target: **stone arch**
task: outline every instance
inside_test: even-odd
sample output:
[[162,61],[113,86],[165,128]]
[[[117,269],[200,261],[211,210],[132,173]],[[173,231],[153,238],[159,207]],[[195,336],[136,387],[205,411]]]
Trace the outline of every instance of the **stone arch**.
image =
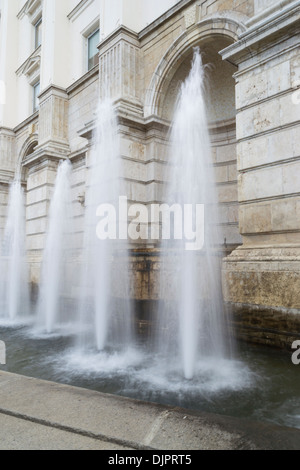
[[165,96],[168,88],[174,76],[181,64],[191,56],[191,52],[193,48],[202,44],[206,44],[214,39],[219,39],[223,38],[224,44],[224,48],[237,40],[239,35],[245,31],[246,27],[244,24],[249,18],[239,13],[231,12],[225,16],[225,11],[222,16],[218,16],[214,15],[199,22],[191,27],[179,36],[173,43],[161,59],[154,73],[146,94],[144,111],[145,117],[149,117],[153,115],[163,117],[162,109]]
[[248,18],[243,15],[232,12],[223,12],[222,16],[215,15],[192,26],[179,36],[163,56],[155,71],[146,95],[145,106],[145,117],[150,121],[152,117],[157,117],[169,124],[172,120],[174,107],[178,97],[179,87],[190,72],[193,48],[199,46],[203,57],[203,50],[207,57],[206,63],[212,63],[215,68],[208,81],[214,96],[212,101],[212,94],[207,94],[208,109],[211,105],[211,112],[208,116],[211,139],[212,162],[215,168],[217,191],[222,214],[220,236],[220,245],[224,245],[229,252],[241,243],[238,222],[237,171],[236,140],[236,118],[235,85],[233,74],[238,70],[235,66],[222,60],[220,51],[238,40],[239,36],[246,31],[245,23]]
[[35,150],[35,149],[38,144],[38,134],[34,133],[27,138],[23,144],[19,153],[19,154],[16,171],[17,173],[21,174],[22,178],[22,180],[26,180],[26,169],[24,165],[26,161],[28,156],[32,154]]

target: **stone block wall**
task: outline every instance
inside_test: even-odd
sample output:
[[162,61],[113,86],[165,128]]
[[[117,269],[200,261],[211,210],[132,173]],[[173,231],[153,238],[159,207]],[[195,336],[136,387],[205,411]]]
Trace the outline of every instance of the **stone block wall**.
[[[275,10],[266,18],[260,17],[259,34],[254,23],[237,43],[223,51],[223,57],[238,66],[238,71],[235,75],[236,85],[239,222],[243,244],[224,261],[223,275],[224,281],[224,297],[235,313],[236,322],[241,329],[244,324],[243,336],[283,346],[290,347],[293,338],[299,338],[300,300],[299,296],[300,278],[300,220],[299,216],[300,176],[300,106],[295,97],[295,91],[299,85],[300,3],[283,2],[285,7],[280,18]],[[260,340],[258,332],[262,327],[266,328]]]

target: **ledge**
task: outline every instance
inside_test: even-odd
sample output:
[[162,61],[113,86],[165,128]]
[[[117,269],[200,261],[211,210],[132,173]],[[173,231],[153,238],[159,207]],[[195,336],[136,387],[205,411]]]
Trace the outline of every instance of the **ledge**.
[[112,44],[114,40],[118,39],[119,36],[123,36],[124,40],[130,38],[134,42],[137,47],[138,43],[138,34],[124,25],[121,25],[118,27],[107,36],[99,43],[98,48],[100,52],[108,43],[110,48],[111,46],[111,42]]
[[30,124],[34,121],[38,119],[39,115],[39,111],[37,111],[34,113],[19,124],[13,129],[15,133],[16,133],[21,130],[25,127]]
[[52,84],[51,84],[41,91],[38,97],[40,101],[40,104],[48,98],[51,94],[55,94],[57,96],[64,97],[62,98],[67,98],[67,92],[65,88]]
[[0,421],[6,423],[0,430],[0,447],[14,449],[58,449],[83,448],[114,449],[159,450],[170,449],[193,450],[240,450],[244,449],[293,450],[300,450],[300,430],[276,425],[188,410],[175,407],[158,405],[150,403],[36,379],[0,371]]
[[22,167],[29,167],[35,165],[43,160],[48,159],[56,161],[63,160],[69,157],[70,151],[69,146],[64,143],[56,141],[51,141],[51,140],[41,144],[41,145],[37,146],[35,151],[24,159],[22,163]]
[[41,46],[39,46],[39,47],[32,52],[32,53],[23,63],[16,71],[16,74],[19,76],[23,74],[27,75],[28,76],[33,73],[31,72],[33,71],[40,67],[41,55]]
[[66,91],[68,95],[71,95],[76,89],[82,85],[91,78],[97,75],[99,75],[99,64],[97,64],[89,71],[82,76],[72,84],[68,87],[67,87]]
[[258,48],[261,53],[263,50],[263,46],[268,47],[283,39],[284,37],[289,38],[290,36],[295,34],[295,28],[297,32],[299,32],[300,24],[300,2],[296,1],[279,13],[269,16],[261,22],[252,26],[252,27],[240,35],[240,40],[219,52],[223,59],[236,66],[250,57],[251,58],[257,54]]
[[71,20],[71,21],[76,19],[79,14],[93,2],[93,0],[81,0],[76,6],[67,16],[68,19]]

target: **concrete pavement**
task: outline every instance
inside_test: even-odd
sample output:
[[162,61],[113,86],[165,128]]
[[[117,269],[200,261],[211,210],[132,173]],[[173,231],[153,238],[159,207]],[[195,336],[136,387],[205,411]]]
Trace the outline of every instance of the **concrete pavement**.
[[0,371],[0,449],[12,450],[47,449],[57,450],[61,449],[136,450],[156,449],[163,450],[209,450],[260,449],[300,449],[300,430],[240,419],[192,411],[153,404],[79,388],[35,379]]

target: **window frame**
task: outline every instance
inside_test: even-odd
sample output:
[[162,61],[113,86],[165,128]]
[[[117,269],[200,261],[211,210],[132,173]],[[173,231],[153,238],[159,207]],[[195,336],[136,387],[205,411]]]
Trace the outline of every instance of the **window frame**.
[[[42,27],[39,33],[38,27],[43,24],[43,19],[41,16],[34,24],[34,42],[35,50],[39,47],[41,46],[42,42],[42,35],[41,37],[42,31]],[[40,42],[38,44],[38,39],[40,39]],[[40,38],[39,37],[40,35]]]
[[[32,85],[33,94],[32,103],[32,107],[33,113],[37,112],[39,109],[38,96],[40,93],[40,80],[39,80]],[[35,91],[39,88],[38,92]]]
[[90,60],[97,56],[97,54],[93,54],[95,55],[91,57],[89,56],[90,50],[90,39],[98,33],[98,44],[100,41],[100,27],[98,26],[86,37],[87,45],[87,70],[90,71],[93,67],[97,65],[98,64],[94,64],[90,66]]

